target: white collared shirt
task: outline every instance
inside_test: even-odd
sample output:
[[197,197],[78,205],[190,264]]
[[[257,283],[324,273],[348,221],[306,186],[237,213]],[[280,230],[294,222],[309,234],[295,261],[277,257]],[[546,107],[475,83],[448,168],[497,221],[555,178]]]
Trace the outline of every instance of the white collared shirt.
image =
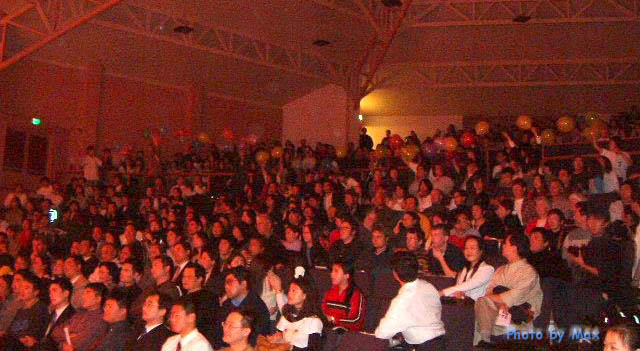
[[464,292],[466,296],[474,300],[476,300],[486,294],[487,287],[491,280],[495,271],[493,267],[482,261],[474,275],[472,274],[473,270],[469,270],[465,267],[458,275],[456,285],[443,289],[442,291],[445,296],[450,296],[459,291]]
[[407,343],[415,345],[420,344],[445,334],[445,329],[441,317],[442,308],[438,291],[429,283],[420,279],[416,279],[415,281],[404,284],[399,290],[397,295],[392,301],[385,315],[381,320],[375,331],[375,337],[383,339],[390,339],[397,333],[402,333]]
[[162,347],[161,351],[175,351],[179,342],[181,345],[181,351],[214,351],[211,345],[205,337],[195,329],[183,337],[179,334],[169,337],[165,342]]

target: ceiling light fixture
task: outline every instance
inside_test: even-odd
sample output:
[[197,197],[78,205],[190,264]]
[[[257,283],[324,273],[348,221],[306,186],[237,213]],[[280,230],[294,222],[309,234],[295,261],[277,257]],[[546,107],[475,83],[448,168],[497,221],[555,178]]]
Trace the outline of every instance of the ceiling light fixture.
[[402,5],[402,1],[400,0],[382,0],[382,4],[387,7],[401,7]]
[[513,22],[520,23],[525,23],[531,20],[531,16],[526,15],[522,14],[517,16],[513,19]]
[[318,40],[313,41],[313,45],[320,47],[326,46],[330,44],[331,43],[327,40],[322,39],[318,39]]

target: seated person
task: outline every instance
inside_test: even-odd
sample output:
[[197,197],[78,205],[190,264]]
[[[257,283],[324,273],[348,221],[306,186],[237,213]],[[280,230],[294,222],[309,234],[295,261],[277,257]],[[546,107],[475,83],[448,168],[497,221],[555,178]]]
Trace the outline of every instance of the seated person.
[[321,336],[323,325],[321,318],[321,312],[318,307],[314,288],[311,282],[310,282],[302,276],[294,279],[289,286],[288,298],[288,302],[283,306],[281,311],[282,315],[276,326],[278,332],[268,337],[269,341],[273,343],[287,343],[293,347],[293,350],[302,350],[317,351],[322,350]]
[[444,339],[445,329],[441,317],[442,307],[437,290],[430,283],[418,278],[418,263],[414,255],[406,252],[398,252],[393,256],[392,265],[393,276],[401,286],[396,297],[394,297],[385,315],[381,320],[375,331],[375,337],[383,339],[390,339],[398,333],[402,333],[405,342],[418,351],[429,350],[444,351]]
[[130,298],[125,291],[114,290],[106,299],[104,305],[103,320],[109,324],[109,329],[107,333],[95,346],[95,351],[119,351],[131,347],[136,337],[127,319],[128,311],[130,304]]
[[245,309],[255,317],[255,323],[253,328],[254,332],[250,338],[251,344],[255,344],[258,335],[270,335],[270,316],[269,311],[264,302],[255,292],[251,290],[249,271],[242,267],[237,267],[227,271],[225,279],[225,294],[222,298],[222,302],[220,307],[216,313],[216,323],[214,323],[214,347],[217,349],[226,346],[222,339],[223,331],[221,327],[222,323],[233,309],[240,308]]
[[460,270],[461,271],[466,261],[462,252],[459,248],[454,245],[448,243],[449,231],[445,225],[442,224],[432,227],[432,244],[426,255],[427,257],[429,273],[432,275],[445,276],[454,278]]
[[[535,270],[526,260],[529,250],[529,240],[525,235],[520,234],[516,235],[509,235],[505,240],[502,250],[503,255],[507,260],[507,264],[498,268],[493,277],[487,289],[488,294],[478,299],[475,305],[475,320],[474,345],[487,348],[492,346],[490,338],[500,311],[514,311],[513,306],[529,314],[524,322],[527,326],[539,314],[542,301],[542,291],[540,287],[539,278]],[[525,303],[530,306],[527,310]],[[514,322],[513,324],[523,324]]]
[[468,236],[464,243],[464,255],[467,261],[463,269],[458,275],[456,279],[456,285],[439,291],[441,296],[452,296],[458,298],[463,298],[467,297],[476,300],[485,295],[487,287],[493,276],[494,272],[494,268],[485,262],[484,251],[485,253],[485,244],[483,239],[475,236]]
[[3,340],[0,340],[0,344],[3,350],[29,350],[44,336],[47,326],[49,313],[46,305],[41,298],[42,293],[41,280],[34,274],[28,271],[19,271],[16,274],[21,276],[22,280],[17,286],[16,293],[21,305],[11,323]]
[[249,340],[252,333],[253,332],[252,327],[254,320],[251,314],[245,310],[239,309],[233,309],[228,315],[223,323],[223,341],[230,346],[222,349],[219,351],[233,351],[237,350],[254,351],[254,349],[251,345]]
[[166,295],[153,290],[147,297],[143,305],[142,318],[145,326],[140,326],[136,340],[132,348],[139,350],[152,351],[160,351],[165,341],[174,334],[169,330],[165,324],[166,318],[170,310],[173,301]]
[[169,322],[171,329],[176,335],[169,337],[162,347],[161,351],[173,351],[177,350],[190,351],[212,351],[213,349],[211,345],[208,341],[198,330],[196,326],[197,316],[198,313],[208,313],[204,311],[197,311],[196,306],[190,297],[186,296],[174,302],[171,311]]
[[339,260],[333,263],[331,273],[331,279],[332,287],[328,290],[323,299],[322,306],[323,311],[328,320],[333,326],[353,331],[362,331],[365,319],[365,301],[364,296],[360,290],[353,281],[355,270],[351,262],[344,260]]
[[388,238],[382,226],[378,224],[374,224],[371,234],[371,243],[372,247],[367,249],[359,258],[356,264],[356,268],[368,271],[369,272],[375,272],[382,268],[389,268],[392,255],[392,251],[388,244]]
[[[83,289],[82,303],[83,309],[77,312],[60,328],[55,328],[51,334],[51,338],[59,345],[58,349],[62,351],[77,351],[92,350],[96,342],[108,333],[108,324],[104,321],[101,307],[107,292],[107,288],[101,283],[90,283]],[[71,343],[67,343],[64,329],[68,327]]]

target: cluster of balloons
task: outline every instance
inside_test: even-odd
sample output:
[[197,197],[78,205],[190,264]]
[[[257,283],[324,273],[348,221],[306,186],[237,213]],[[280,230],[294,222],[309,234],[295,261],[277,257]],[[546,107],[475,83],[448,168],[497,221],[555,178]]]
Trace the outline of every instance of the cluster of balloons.
[[346,147],[342,146],[336,149],[336,157],[341,159],[345,157],[346,157],[348,152]]
[[408,144],[400,149],[401,156],[405,159],[409,160],[413,160],[418,154],[420,152],[420,148],[414,144]]

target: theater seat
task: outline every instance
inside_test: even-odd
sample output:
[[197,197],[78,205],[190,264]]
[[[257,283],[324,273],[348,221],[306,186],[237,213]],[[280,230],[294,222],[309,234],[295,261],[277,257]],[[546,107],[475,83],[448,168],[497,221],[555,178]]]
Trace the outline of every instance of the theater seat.
[[314,283],[318,294],[318,296],[322,296],[331,288],[331,283],[330,270],[326,268],[315,267],[311,269],[309,273],[311,279]]
[[338,344],[337,351],[360,351],[364,350],[369,351],[387,351],[389,348],[389,341],[385,339],[379,339],[372,335],[356,332],[348,332],[343,335],[341,340]]

